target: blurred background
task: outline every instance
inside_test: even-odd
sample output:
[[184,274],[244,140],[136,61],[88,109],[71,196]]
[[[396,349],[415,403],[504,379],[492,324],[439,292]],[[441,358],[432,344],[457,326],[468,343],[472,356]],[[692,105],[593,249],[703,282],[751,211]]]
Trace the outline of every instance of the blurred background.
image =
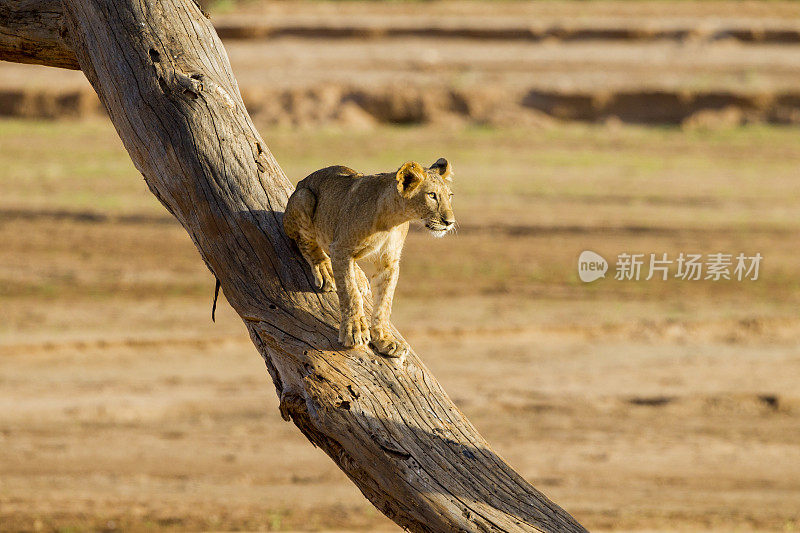
[[[393,1],[389,2],[224,0],[205,4],[223,40],[248,107],[277,160],[294,182],[323,166],[340,163],[368,173],[395,169],[410,158],[428,164],[445,155],[454,165],[458,233],[436,242],[417,229],[409,236],[392,317],[461,408],[511,465],[593,531],[800,531],[800,290],[798,256],[800,221],[800,4],[780,1]],[[332,463],[280,417],[272,384],[238,317],[222,300],[215,325],[209,317],[214,281],[186,234],[147,190],[82,73],[0,62],[0,531],[201,530],[395,531]],[[741,253],[764,256],[757,281],[615,281],[612,272],[618,253]],[[601,253],[612,265],[607,278],[585,285],[577,276],[577,258],[584,249]]]

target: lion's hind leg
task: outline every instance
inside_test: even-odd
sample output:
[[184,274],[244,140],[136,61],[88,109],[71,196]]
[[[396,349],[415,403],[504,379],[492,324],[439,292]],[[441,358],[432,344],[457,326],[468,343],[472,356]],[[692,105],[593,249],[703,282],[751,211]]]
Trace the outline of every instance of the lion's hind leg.
[[286,234],[296,242],[301,253],[310,266],[316,288],[325,292],[332,291],[336,288],[330,259],[317,242],[313,221],[313,217],[316,206],[316,198],[310,189],[302,188],[296,190],[289,199],[283,219],[283,223]]

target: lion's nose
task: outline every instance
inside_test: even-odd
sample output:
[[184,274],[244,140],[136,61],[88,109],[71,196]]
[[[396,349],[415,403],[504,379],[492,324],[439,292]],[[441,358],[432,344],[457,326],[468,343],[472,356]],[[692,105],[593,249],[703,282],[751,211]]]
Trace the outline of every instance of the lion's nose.
[[449,227],[455,224],[455,220],[442,219],[442,223],[446,226]]

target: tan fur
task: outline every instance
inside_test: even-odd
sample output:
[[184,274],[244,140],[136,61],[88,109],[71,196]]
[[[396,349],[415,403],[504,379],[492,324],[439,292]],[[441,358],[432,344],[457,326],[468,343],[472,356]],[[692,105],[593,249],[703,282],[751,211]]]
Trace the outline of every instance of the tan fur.
[[[396,172],[364,176],[344,166],[334,166],[318,170],[299,182],[287,205],[283,221],[286,234],[296,242],[303,256],[310,265],[316,288],[325,291],[337,290],[341,312],[339,340],[346,348],[371,342],[379,353],[393,357],[402,357],[408,347],[390,332],[389,321],[393,297],[399,274],[399,263],[410,220],[422,219],[433,236],[441,237],[454,227],[455,221],[451,205],[452,168],[443,157],[427,169],[414,162],[407,162]],[[375,301],[371,324],[366,319],[363,307],[363,296],[369,289],[369,282],[355,260],[370,259],[378,269],[373,279]]]

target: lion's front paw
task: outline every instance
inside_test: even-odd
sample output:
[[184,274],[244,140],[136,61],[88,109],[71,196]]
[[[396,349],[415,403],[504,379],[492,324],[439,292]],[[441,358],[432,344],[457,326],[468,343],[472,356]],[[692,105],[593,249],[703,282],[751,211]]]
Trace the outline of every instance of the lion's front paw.
[[339,334],[339,342],[344,346],[349,348],[370,342],[370,333],[366,317],[362,315],[356,315],[351,317],[343,319],[340,325]]
[[399,339],[392,334],[384,330],[378,329],[372,330],[372,339],[371,343],[377,352],[387,357],[396,358],[404,357],[408,351],[408,345],[403,341]]
[[325,262],[317,264],[312,268],[315,287],[322,292],[330,292],[336,290],[332,267],[330,260],[323,261]]

